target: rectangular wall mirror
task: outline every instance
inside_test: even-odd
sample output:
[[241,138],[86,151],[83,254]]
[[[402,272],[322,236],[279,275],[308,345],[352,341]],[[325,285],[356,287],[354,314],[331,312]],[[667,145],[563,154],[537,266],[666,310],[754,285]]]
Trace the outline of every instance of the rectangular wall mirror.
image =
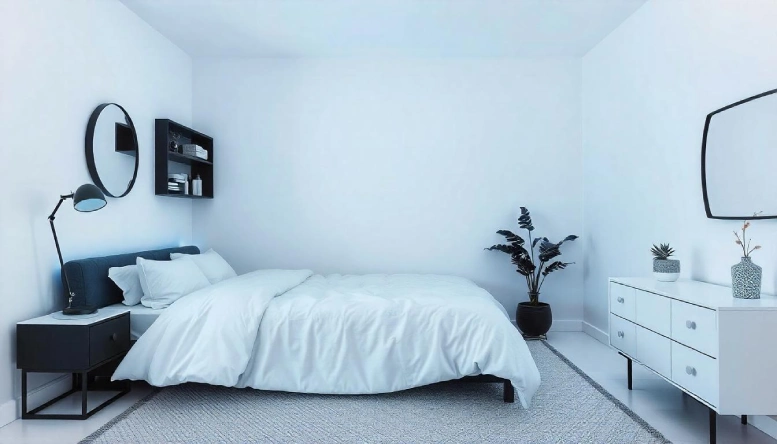
[[[704,129],[702,148],[702,185],[706,214],[711,219],[732,219],[777,218],[777,140],[777,88],[743,100],[714,111],[707,116]],[[752,216],[760,211],[758,218]]]

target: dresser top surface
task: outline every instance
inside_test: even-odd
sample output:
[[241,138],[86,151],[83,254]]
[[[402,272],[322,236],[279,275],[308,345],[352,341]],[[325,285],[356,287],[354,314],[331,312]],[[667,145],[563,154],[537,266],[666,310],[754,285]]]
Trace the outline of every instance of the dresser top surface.
[[733,298],[731,288],[729,287],[691,280],[679,280],[675,282],[659,282],[652,278],[627,277],[623,278],[610,278],[610,282],[616,282],[631,287],[693,304],[718,310],[777,310],[777,297],[763,294],[760,299],[741,299]]

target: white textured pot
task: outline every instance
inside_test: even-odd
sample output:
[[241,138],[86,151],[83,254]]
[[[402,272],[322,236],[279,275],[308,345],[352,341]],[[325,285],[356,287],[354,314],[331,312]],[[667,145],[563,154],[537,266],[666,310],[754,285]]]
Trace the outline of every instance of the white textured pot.
[[677,281],[680,275],[680,261],[678,260],[667,259],[663,260],[658,259],[654,259],[653,264],[653,273],[656,280],[663,282],[672,282]]

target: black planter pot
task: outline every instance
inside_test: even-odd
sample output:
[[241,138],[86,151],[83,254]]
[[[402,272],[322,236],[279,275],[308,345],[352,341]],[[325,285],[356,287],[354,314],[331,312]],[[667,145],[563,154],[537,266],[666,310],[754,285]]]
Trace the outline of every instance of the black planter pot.
[[538,337],[547,333],[552,325],[552,313],[550,304],[540,302],[538,305],[531,305],[530,302],[522,302],[518,304],[516,312],[516,324],[525,336],[532,337]]

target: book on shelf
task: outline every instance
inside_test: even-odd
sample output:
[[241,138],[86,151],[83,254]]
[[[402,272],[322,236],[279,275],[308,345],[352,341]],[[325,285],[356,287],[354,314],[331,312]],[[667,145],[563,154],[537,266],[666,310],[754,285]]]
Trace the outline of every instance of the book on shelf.
[[183,144],[183,154],[190,156],[196,157],[204,160],[208,160],[208,151],[200,146],[195,144]]

